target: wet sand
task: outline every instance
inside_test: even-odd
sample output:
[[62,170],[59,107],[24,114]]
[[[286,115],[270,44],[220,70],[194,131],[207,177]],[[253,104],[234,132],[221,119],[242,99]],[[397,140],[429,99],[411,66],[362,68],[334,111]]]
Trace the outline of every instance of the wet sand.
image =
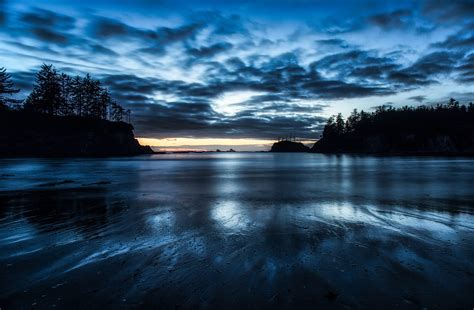
[[400,308],[427,309],[473,308],[474,301],[474,160],[467,159],[330,156],[314,154],[238,154],[158,155],[149,157],[77,160],[0,159],[0,307],[4,309],[27,308],[122,308],[267,308]]

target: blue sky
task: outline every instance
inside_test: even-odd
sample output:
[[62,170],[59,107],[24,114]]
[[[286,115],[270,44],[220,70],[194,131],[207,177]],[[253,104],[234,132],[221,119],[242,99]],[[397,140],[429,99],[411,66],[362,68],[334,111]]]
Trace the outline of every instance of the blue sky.
[[0,1],[0,61],[13,75],[24,96],[30,90],[34,74],[43,62],[54,64],[57,69],[72,74],[91,74],[107,85],[117,100],[132,110],[136,135],[148,138],[177,138],[252,139],[269,140],[290,133],[307,140],[318,138],[328,116],[340,112],[347,115],[354,108],[368,110],[385,103],[394,106],[440,103],[453,96],[462,102],[474,101],[474,4],[470,1],[311,1],[307,0],[283,1],[216,1],[147,0],[121,1],[90,0],[76,1]]

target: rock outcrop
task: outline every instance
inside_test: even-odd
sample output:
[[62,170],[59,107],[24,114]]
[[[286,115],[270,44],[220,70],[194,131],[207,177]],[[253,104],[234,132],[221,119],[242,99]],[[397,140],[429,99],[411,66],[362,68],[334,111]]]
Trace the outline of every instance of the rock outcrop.
[[280,141],[275,143],[274,143],[270,151],[271,152],[309,152],[310,149],[302,143],[298,142],[288,141]]
[[73,116],[55,116],[43,114],[2,110],[0,114],[0,157],[61,157],[128,156],[154,153],[150,147],[140,145],[134,136],[132,125],[122,122],[113,122],[104,120]]

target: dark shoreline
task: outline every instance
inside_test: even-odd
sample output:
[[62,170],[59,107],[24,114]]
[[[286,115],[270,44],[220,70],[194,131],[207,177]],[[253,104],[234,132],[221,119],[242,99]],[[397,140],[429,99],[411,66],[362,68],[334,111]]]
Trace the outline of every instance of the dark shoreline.
[[418,152],[392,152],[384,153],[386,152],[381,153],[371,152],[308,152],[310,153],[328,155],[362,155],[366,156],[387,157],[458,157],[456,158],[463,157],[470,158],[474,157],[474,152],[466,152],[468,153],[460,152]]
[[140,145],[133,132],[133,125],[123,122],[116,122],[88,117],[70,116],[60,116],[21,111],[0,110],[0,158],[15,157],[28,158],[32,157],[41,158],[69,158],[76,157],[86,158],[132,156],[156,153],[150,147]]

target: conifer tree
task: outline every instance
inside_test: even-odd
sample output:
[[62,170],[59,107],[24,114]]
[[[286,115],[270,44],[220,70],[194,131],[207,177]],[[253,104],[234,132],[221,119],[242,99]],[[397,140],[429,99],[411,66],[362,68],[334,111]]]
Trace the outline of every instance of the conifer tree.
[[61,72],[60,79],[61,104],[59,110],[59,114],[62,115],[73,115],[74,113],[73,98],[73,80],[69,75],[62,73]]
[[19,101],[11,98],[12,95],[17,93],[21,90],[14,88],[14,84],[11,79],[11,75],[5,71],[7,70],[4,67],[0,68],[0,108],[2,108],[6,107],[11,103],[18,103]]
[[57,115],[62,103],[60,79],[58,74],[52,65],[43,64],[40,71],[37,73],[34,87],[32,92],[25,101],[25,109],[38,112]]

